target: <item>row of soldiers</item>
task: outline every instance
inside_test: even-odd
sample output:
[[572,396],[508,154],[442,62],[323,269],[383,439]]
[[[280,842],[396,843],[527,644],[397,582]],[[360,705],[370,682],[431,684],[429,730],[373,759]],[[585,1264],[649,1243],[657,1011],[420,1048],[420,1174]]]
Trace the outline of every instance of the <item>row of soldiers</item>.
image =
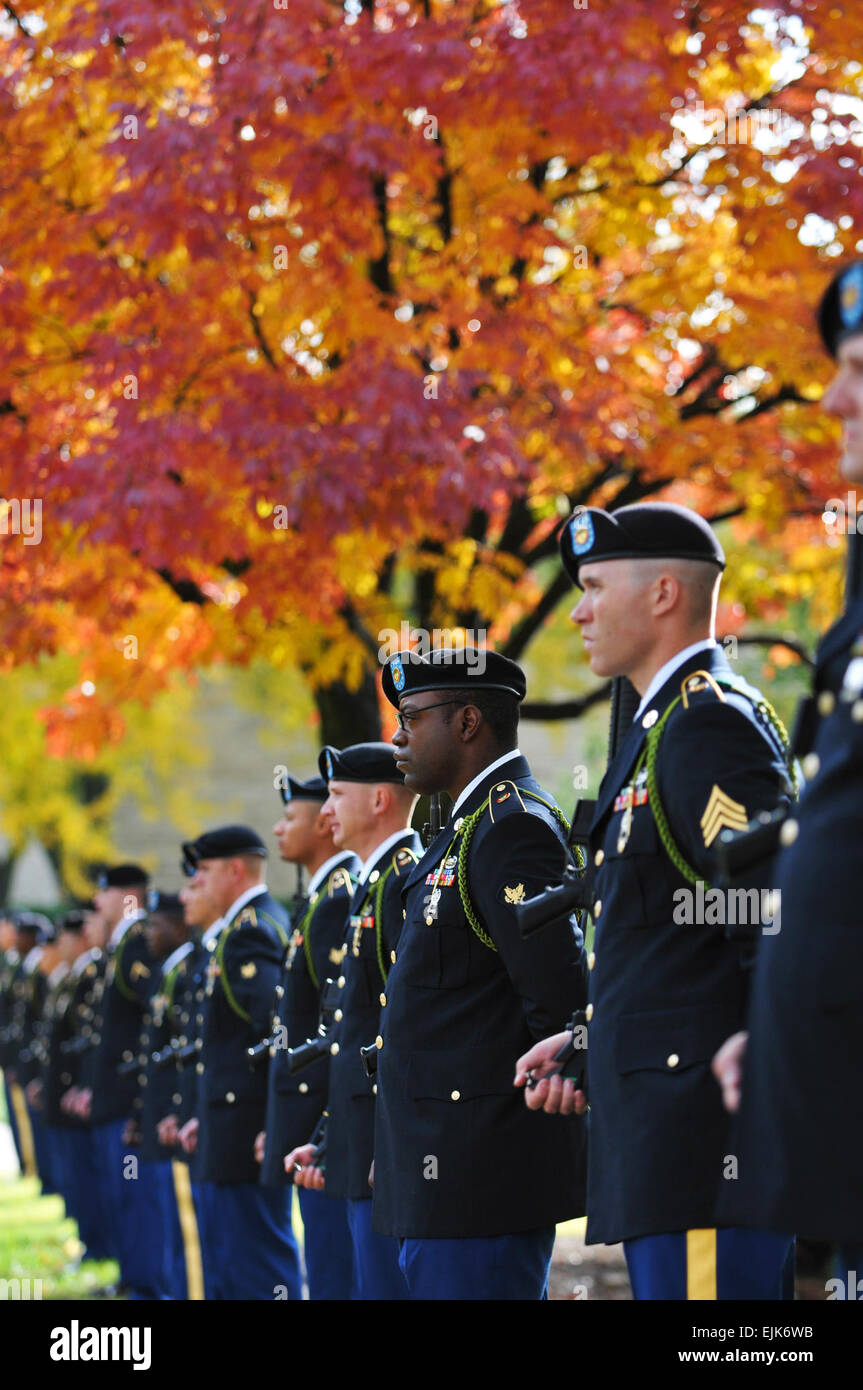
[[[79,1127],[101,1206],[93,1236],[117,1256],[130,1297],[299,1298],[303,1276],[290,1205],[298,1188],[306,1284],[312,1299],[545,1298],[556,1223],[587,1213],[587,1242],[622,1242],[636,1299],[777,1299],[791,1297],[796,1233],[839,1241],[849,1272],[863,1256],[863,1217],[858,1158],[863,1119],[857,1073],[863,1005],[854,873],[863,708],[863,615],[858,601],[825,640],[816,665],[816,688],[792,741],[764,695],[733,671],[714,635],[724,552],[712,528],[690,509],[650,502],[616,509],[580,508],[561,533],[562,565],[582,595],[573,611],[594,674],[628,677],[640,700],[594,799],[570,823],[516,746],[525,674],[495,651],[404,651],[386,661],[381,685],[398,723],[392,741],[323,749],[316,778],[286,778],[275,836],[281,856],[309,871],[308,893],[287,912],[266,890],[266,843],[248,826],[219,826],[181,848],[188,882],[179,899],[148,895],[144,872],[126,864],[105,873],[84,924],[90,946],[71,964],[68,1023],[27,1033],[19,998],[12,1036],[12,1088],[40,1052],[45,1072],[25,1097],[45,1127]],[[822,333],[841,366],[830,397],[847,422],[845,476],[863,481],[863,263],[840,274],[822,306]],[[448,814],[423,843],[411,826],[420,794],[447,795]],[[65,1060],[50,1100],[53,1055]]]

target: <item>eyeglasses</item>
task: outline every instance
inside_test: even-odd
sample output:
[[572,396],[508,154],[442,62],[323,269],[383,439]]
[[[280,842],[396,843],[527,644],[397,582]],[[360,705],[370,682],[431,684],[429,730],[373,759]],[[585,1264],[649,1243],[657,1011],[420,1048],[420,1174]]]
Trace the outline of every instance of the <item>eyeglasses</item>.
[[431,710],[449,705],[458,705],[464,703],[456,699],[452,699],[434,704],[418,709],[404,712],[399,711],[395,714],[399,729],[404,730],[408,728],[411,722],[424,713]]

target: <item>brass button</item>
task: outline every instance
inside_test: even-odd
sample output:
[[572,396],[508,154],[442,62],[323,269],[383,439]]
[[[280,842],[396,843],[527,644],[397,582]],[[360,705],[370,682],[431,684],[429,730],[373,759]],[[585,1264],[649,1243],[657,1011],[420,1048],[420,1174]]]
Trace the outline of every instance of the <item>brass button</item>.
[[385,993],[382,992],[379,997],[381,1007],[386,1007],[387,1002]]
[[373,870],[368,879],[368,884],[375,884],[379,880],[380,876],[380,872],[377,870]]
[[142,1067],[146,1066],[147,1062],[147,1056],[144,1052],[137,1057],[138,1065]]
[[330,1046],[330,1055],[334,1056],[338,1055],[339,1051],[339,1045],[337,1042],[333,1042]]
[[456,832],[460,831],[463,825],[464,821],[464,817],[460,817],[455,820],[453,828]]
[[588,1022],[591,1021],[594,1015],[594,1004],[589,1002],[585,1010],[585,1017]]
[[403,918],[403,920],[406,920],[406,909],[403,909],[403,914],[402,912]]
[[668,1068],[673,1068],[677,1067],[679,1063],[679,1054],[673,1053],[666,1058]]
[[594,863],[596,867],[601,866],[605,857],[604,850],[600,849],[596,851],[594,858]]
[[378,1050],[382,1049],[383,1045],[383,1039],[381,1035],[378,1035],[375,1040],[375,1045]]
[[282,985],[277,985],[275,990],[275,994],[277,998],[281,999],[284,995],[284,989]]
[[863,700],[859,699],[853,703],[851,710],[851,717],[854,722],[863,722]]
[[648,711],[643,717],[642,722],[642,726],[646,729],[651,728],[657,721],[659,716],[657,710],[653,709]]
[[815,777],[819,770],[820,766],[820,759],[817,753],[811,752],[805,756],[802,762],[802,769],[806,778],[810,780]]
[[457,1101],[461,1098],[461,1094],[459,1090],[453,1090],[451,1093],[451,1100]]
[[[500,791],[505,791],[507,783],[503,782],[496,786],[495,790]],[[453,1098],[457,1098],[455,1095]]]
[[187,1036],[181,1035],[178,1039],[178,1045],[182,1047],[186,1046],[188,1041]]
[[299,1092],[303,1094],[307,1093],[309,1088],[307,1082],[301,1082],[298,1088]]
[[196,1063],[196,1073],[200,1075],[204,1073],[204,1066],[203,1062]]
[[196,1014],[196,1022],[198,1025],[202,1025],[204,1021],[204,1017],[202,1013]]
[[599,898],[593,903],[593,915],[596,920],[601,915],[602,907],[602,902]]
[[138,1076],[138,1081],[139,1085],[146,1086],[147,1082],[147,1077],[142,1074]]
[[795,819],[789,818],[783,824],[780,831],[780,843],[785,847],[791,846],[797,839],[799,832],[799,824]]
[[195,1049],[200,1052],[203,1048],[203,1039],[199,1036],[195,1041]]
[[377,1093],[377,1083],[373,1083],[372,1090],[373,1094],[376,1095]]
[[343,1012],[341,1009],[337,1009],[334,1014],[334,1019],[338,1022],[342,1020],[343,1016]]
[[280,1017],[276,1015],[273,1018],[273,1023],[272,1025],[274,1029],[280,1027],[281,1022]]
[[588,969],[592,971],[594,969],[596,960],[595,952],[591,951],[588,955],[587,959]]
[[172,1103],[177,1106],[180,1106],[182,1102],[182,1096],[177,1093],[172,1096]]
[[824,690],[818,695],[817,704],[818,713],[823,716],[829,716],[833,711],[836,703],[834,694],[828,690]]
[[339,989],[343,989],[345,985],[345,978],[343,974],[337,979],[337,986]]
[[228,1104],[233,1104],[236,1100],[236,1094],[232,1091],[228,1091],[225,1096],[225,1099]]
[[122,1053],[122,1062],[128,1063],[132,1061],[133,1053],[129,1050],[127,1050]]
[[391,963],[396,964],[396,954],[395,950],[391,950],[390,955]]

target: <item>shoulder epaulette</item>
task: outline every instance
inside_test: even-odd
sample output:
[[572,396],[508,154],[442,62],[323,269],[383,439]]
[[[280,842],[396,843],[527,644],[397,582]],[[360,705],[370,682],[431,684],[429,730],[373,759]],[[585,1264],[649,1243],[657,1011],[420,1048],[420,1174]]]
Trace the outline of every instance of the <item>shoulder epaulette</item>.
[[406,847],[402,847],[395,852],[392,858],[391,869],[395,874],[399,878],[404,870],[414,866],[418,861],[418,855],[413,851]]
[[722,703],[726,703],[726,697],[717,681],[708,671],[701,669],[687,675],[681,683],[680,690],[684,708],[688,708],[689,696],[702,693],[710,689]]
[[493,823],[504,815],[514,810],[527,810],[521,791],[515,782],[508,780],[496,784],[490,792],[488,800],[488,808],[490,817]]
[[332,898],[339,889],[343,888],[349,893],[353,892],[355,881],[348,870],[343,867],[338,867],[333,870],[328,878],[326,887],[328,897]]
[[253,927],[257,925],[257,915],[253,906],[249,905],[242,910],[235,921],[231,925],[238,928],[246,926]]

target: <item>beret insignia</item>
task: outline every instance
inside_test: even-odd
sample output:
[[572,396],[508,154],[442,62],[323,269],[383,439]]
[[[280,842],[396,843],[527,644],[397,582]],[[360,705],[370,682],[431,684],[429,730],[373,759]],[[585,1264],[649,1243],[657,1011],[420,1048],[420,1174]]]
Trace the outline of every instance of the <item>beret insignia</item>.
[[855,263],[848,270],[841,280],[839,298],[839,313],[843,326],[847,328],[857,327],[863,317],[863,264]]
[[571,519],[570,526],[570,534],[573,553],[579,555],[584,554],[593,547],[595,536],[593,519],[589,512],[585,512]]
[[405,683],[405,675],[403,666],[400,658],[394,658],[391,663],[390,669],[394,688],[397,691],[403,690]]

